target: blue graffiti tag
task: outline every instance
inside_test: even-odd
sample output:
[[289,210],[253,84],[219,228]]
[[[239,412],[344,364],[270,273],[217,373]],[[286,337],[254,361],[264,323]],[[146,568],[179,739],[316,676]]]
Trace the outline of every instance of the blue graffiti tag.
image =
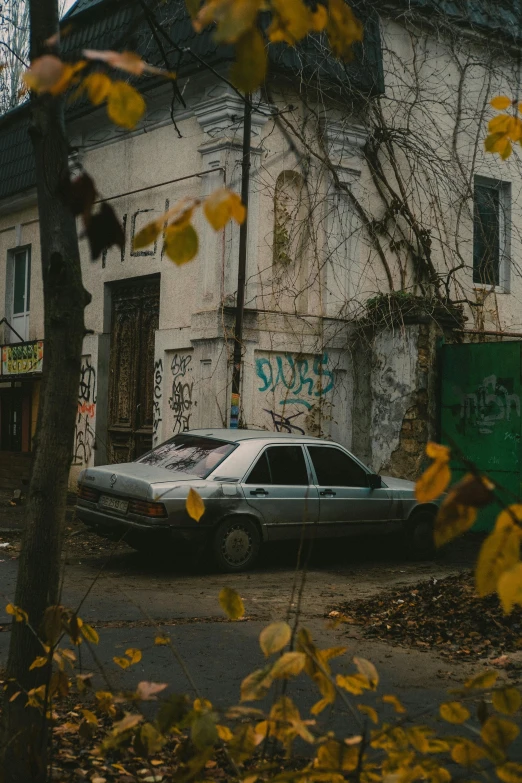
[[[278,355],[270,359],[264,357],[256,359],[256,373],[261,382],[258,391],[263,392],[286,389],[292,392],[296,398],[304,396],[319,398],[329,393],[334,388],[334,372],[327,368],[329,360],[329,354],[325,353],[320,356],[315,357],[311,368],[308,359],[296,359],[290,354]],[[303,399],[281,400],[281,403],[297,402],[309,405]]]

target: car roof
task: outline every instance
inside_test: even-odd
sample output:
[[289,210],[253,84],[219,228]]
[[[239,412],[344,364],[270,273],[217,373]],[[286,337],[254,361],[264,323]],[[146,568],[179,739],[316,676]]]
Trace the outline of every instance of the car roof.
[[180,434],[185,435],[203,436],[215,438],[231,442],[238,442],[246,440],[262,440],[271,441],[275,440],[292,441],[331,442],[316,437],[304,435],[279,432],[275,432],[259,429],[242,429],[220,428],[208,428],[206,429],[191,430]]

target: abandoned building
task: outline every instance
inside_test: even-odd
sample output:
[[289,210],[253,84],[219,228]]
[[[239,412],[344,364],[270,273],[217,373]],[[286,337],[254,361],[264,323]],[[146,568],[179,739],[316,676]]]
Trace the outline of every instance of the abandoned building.
[[[321,435],[339,440],[376,469],[411,478],[419,472],[428,438],[457,438],[469,456],[487,462],[494,441],[506,455],[505,464],[483,464],[484,469],[509,473],[512,487],[520,486],[522,291],[519,202],[522,149],[506,161],[484,151],[491,97],[516,93],[520,27],[514,2],[416,0],[383,2],[353,3],[364,22],[365,38],[349,65],[334,61],[320,35],[297,50],[270,44],[270,74],[266,87],[252,98],[246,288],[240,421],[243,426]],[[80,239],[85,287],[91,294],[81,369],[72,479],[84,465],[131,460],[175,433],[203,426],[227,426],[230,408],[232,347],[238,277],[238,226],[218,232],[198,218],[199,250],[196,260],[177,268],[164,253],[161,240],[149,248],[133,250],[133,238],[145,224],[184,196],[203,196],[224,185],[240,192],[244,101],[226,79],[232,52],[215,44],[210,29],[196,35],[181,0],[170,0],[158,11],[165,34],[162,54],[136,0],[77,0],[64,21],[73,27],[63,43],[65,57],[74,58],[85,48],[136,50],[151,63],[168,65],[179,73],[175,88],[154,76],[137,81],[147,103],[146,116],[132,132],[111,125],[104,109],[81,100],[67,105],[72,171],[86,170],[120,217],[126,242],[92,261],[85,240]],[[27,463],[31,452],[45,351],[37,208],[27,103],[0,118],[0,315],[3,327],[0,390],[0,480]]]

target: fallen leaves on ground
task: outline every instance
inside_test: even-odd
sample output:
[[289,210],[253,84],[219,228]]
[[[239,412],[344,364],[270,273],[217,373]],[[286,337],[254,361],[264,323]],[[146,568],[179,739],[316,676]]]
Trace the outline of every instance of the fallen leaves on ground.
[[505,665],[509,662],[505,654],[522,648],[522,608],[515,608],[510,616],[505,616],[496,594],[481,598],[476,595],[473,574],[464,573],[439,580],[434,579],[412,586],[408,586],[367,599],[346,603],[329,614],[338,621],[359,624],[365,636],[426,650],[431,649],[446,657],[464,660],[491,659],[499,665]]

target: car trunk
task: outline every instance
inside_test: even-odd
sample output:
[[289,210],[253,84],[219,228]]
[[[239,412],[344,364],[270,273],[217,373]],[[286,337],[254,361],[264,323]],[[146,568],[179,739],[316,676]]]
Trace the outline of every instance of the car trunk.
[[126,463],[108,466],[85,469],[80,478],[81,484],[103,493],[112,495],[145,499],[154,499],[154,485],[176,482],[182,480],[195,481],[197,477],[186,474],[182,474],[158,467],[140,463]]

